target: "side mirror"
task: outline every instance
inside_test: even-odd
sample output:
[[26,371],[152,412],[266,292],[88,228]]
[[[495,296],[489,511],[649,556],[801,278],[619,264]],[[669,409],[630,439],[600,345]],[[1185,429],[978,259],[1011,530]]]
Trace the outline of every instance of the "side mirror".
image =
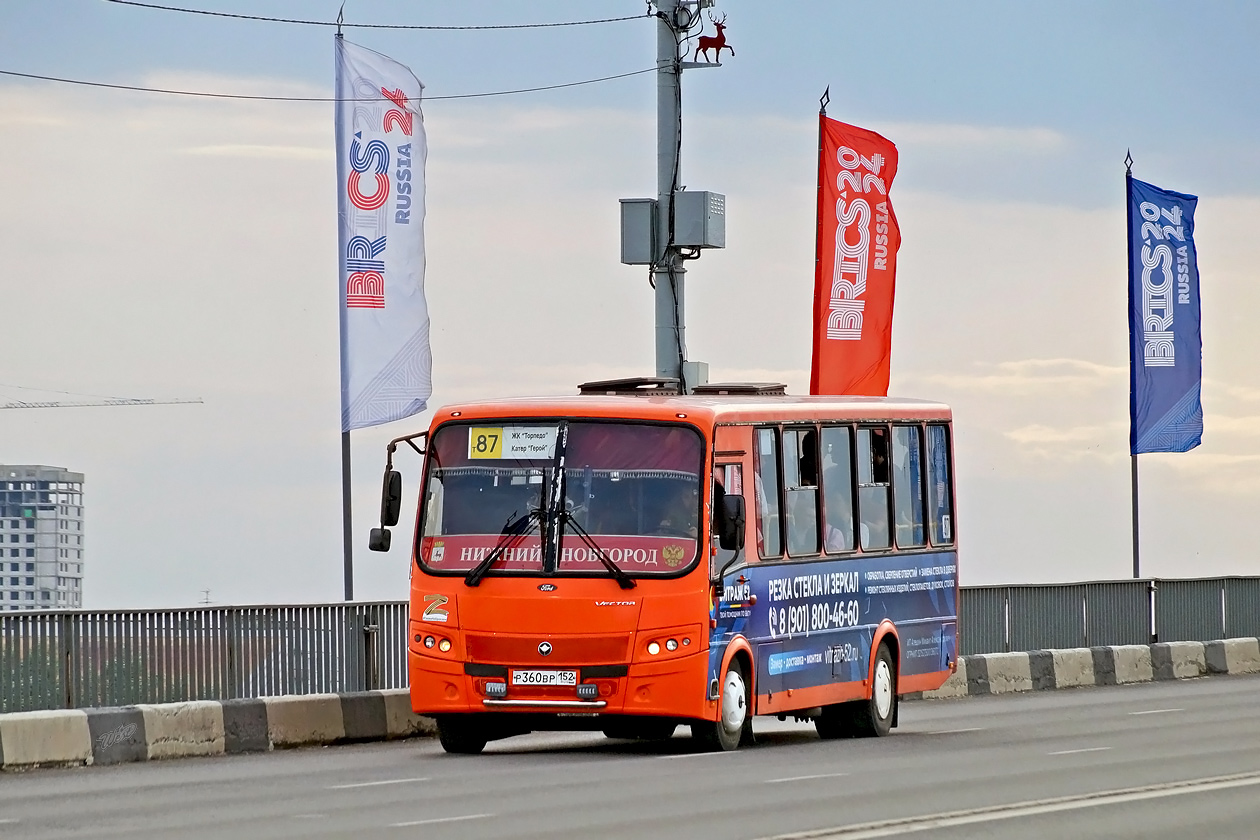
[[372,551],[385,552],[389,551],[391,544],[391,533],[388,528],[371,528],[368,547]]
[[721,501],[722,505],[719,524],[719,547],[725,550],[738,550],[743,548],[746,522],[744,498],[740,495],[729,494],[723,496]]
[[397,471],[387,468],[383,477],[381,512],[381,527],[393,526],[397,524],[399,519],[402,499],[402,475]]

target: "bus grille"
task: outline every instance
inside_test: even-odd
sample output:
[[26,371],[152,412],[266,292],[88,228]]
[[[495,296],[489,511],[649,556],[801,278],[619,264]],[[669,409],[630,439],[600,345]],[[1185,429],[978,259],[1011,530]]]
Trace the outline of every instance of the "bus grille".
[[[475,662],[509,664],[574,665],[618,663],[629,661],[630,635],[621,635],[568,637],[533,636],[520,637],[469,633],[465,636],[470,660]],[[538,652],[539,644],[544,641],[550,642],[552,649],[550,654],[544,657]]]

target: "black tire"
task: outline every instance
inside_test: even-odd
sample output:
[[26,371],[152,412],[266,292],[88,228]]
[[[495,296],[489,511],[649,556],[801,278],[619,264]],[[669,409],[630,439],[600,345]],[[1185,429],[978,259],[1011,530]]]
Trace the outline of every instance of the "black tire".
[[445,752],[453,754],[480,754],[489,740],[484,733],[475,728],[470,721],[457,717],[443,717],[438,719],[438,728],[439,740]]
[[820,738],[824,740],[829,740],[854,737],[856,733],[854,723],[855,711],[854,706],[866,701],[861,701],[857,704],[853,703],[841,703],[823,707],[821,716],[815,718],[815,726]]
[[872,694],[869,699],[855,704],[852,722],[854,733],[857,737],[882,737],[889,734],[896,716],[897,704],[897,668],[888,646],[881,642],[875,658],[872,682]]
[[715,721],[697,721],[691,724],[693,738],[701,742],[704,749],[710,751],[733,751],[743,743],[751,743],[751,696],[741,663],[736,659],[731,662],[720,685],[719,702],[719,719]]

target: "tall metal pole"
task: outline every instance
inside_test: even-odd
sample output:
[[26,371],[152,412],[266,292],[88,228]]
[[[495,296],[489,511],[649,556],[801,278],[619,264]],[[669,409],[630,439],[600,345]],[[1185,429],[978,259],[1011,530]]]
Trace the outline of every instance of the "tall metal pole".
[[1131,457],[1132,548],[1133,574],[1134,579],[1140,578],[1139,529],[1138,460],[1137,455],[1133,450],[1136,444],[1134,436],[1133,425],[1136,414],[1134,402],[1137,391],[1136,383],[1137,371],[1136,345],[1132,320],[1134,309],[1134,287],[1132,274],[1134,263],[1133,222],[1132,193],[1131,154],[1127,152],[1125,161],[1126,165],[1126,238],[1128,245],[1128,265],[1127,269],[1130,329],[1130,403],[1131,433],[1130,437]]
[[674,246],[674,197],[680,177],[681,117],[681,59],[676,31],[679,0],[658,0],[658,76],[658,200],[656,261],[652,270],[655,293],[655,352],[657,377],[678,378],[684,387],[682,364],[685,354],[684,308],[684,271],[681,255]]
[[341,437],[342,488],[343,504],[343,558],[344,580],[344,600],[349,601],[353,599],[353,558],[351,486],[351,465],[350,432],[343,431]]

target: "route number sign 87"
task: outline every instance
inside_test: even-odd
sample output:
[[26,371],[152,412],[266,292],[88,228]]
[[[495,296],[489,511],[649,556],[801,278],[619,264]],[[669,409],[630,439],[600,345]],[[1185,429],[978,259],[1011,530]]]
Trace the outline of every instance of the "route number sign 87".
[[503,428],[488,427],[474,427],[469,429],[469,459],[502,459]]

